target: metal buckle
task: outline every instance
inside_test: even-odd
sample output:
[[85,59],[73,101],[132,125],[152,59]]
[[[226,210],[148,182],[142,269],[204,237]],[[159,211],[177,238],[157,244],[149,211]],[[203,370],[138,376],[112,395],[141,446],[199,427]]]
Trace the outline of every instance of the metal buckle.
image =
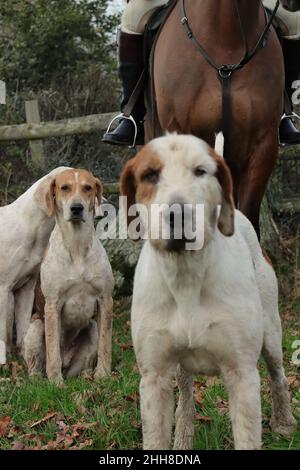
[[223,79],[228,79],[232,74],[233,70],[231,66],[225,65],[221,65],[218,70],[219,76]]
[[109,133],[113,123],[118,119],[120,119],[120,118],[129,120],[133,123],[135,132],[134,135],[134,137],[132,145],[129,146],[129,148],[135,148],[136,141],[137,137],[137,125],[134,119],[130,114],[130,116],[126,116],[122,113],[121,113],[117,115],[111,120],[105,133]]

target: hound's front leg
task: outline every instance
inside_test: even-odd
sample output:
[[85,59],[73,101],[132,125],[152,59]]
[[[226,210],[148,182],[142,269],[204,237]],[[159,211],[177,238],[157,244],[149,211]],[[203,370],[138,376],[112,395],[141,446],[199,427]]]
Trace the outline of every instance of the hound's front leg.
[[60,335],[61,331],[60,322],[60,317],[58,308],[57,304],[50,302],[46,301],[45,310],[45,329],[46,351],[46,367],[47,377],[51,380],[58,384],[63,383],[62,370],[62,363],[60,347]]
[[107,376],[111,373],[112,349],[112,333],[113,311],[113,301],[111,297],[103,300],[100,309],[100,315],[98,320],[99,330],[98,357],[97,362],[97,366],[95,372],[95,377],[99,378]]
[[143,432],[143,449],[148,450],[166,450],[170,449],[171,443],[171,438],[173,419],[173,404],[174,400],[173,396],[172,375],[167,373],[161,374],[153,372],[142,373],[142,378],[140,384],[141,411]]
[[261,411],[260,388],[260,380],[258,372],[254,365],[252,368],[234,369],[223,371],[223,375],[225,380],[225,384],[229,395],[229,404],[234,438],[235,450],[253,450],[261,448]]
[[6,364],[7,354],[12,352],[13,320],[14,322],[14,296],[12,292],[7,289],[0,289],[0,364]]
[[24,354],[24,338],[29,328],[30,324],[33,306],[34,303],[35,289],[37,278],[35,275],[33,278],[28,281],[25,285],[16,292],[15,297],[15,317],[17,337],[17,347],[23,356]]
[[179,399],[175,415],[176,419],[174,450],[189,450],[193,449],[194,433],[194,425],[195,411],[193,391],[193,385],[194,383],[193,376],[186,372],[179,364],[176,375],[179,391]]

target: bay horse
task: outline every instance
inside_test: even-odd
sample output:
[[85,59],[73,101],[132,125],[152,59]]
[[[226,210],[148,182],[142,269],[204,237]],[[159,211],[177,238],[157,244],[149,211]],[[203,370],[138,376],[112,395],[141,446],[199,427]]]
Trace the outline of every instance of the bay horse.
[[[278,153],[278,130],[283,110],[284,84],[284,64],[281,46],[275,30],[271,27],[266,43],[243,68],[234,72],[230,80],[230,131],[228,145],[229,151],[227,161],[232,173],[236,206],[248,217],[259,236],[259,211],[268,180],[276,161]],[[160,32],[153,51],[152,84],[156,96],[157,122],[155,126],[151,125],[151,113],[148,100],[146,124],[146,141],[166,131],[196,135],[214,146],[215,134],[222,128],[222,96],[220,80],[216,71],[188,38],[181,21],[180,1],[178,1]],[[241,17],[250,52],[254,48],[265,26],[265,11],[260,0],[184,0],[185,11],[189,26],[198,42],[204,47],[208,55],[216,64],[231,64],[238,63],[244,55],[245,44],[241,32],[241,25],[237,12]],[[300,0],[281,0],[282,5],[288,7],[290,3],[294,10],[300,7]]]

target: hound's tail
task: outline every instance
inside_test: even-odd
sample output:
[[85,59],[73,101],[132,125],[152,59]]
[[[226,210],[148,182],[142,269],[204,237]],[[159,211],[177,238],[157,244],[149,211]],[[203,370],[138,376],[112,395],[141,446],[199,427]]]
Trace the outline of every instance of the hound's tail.
[[216,135],[215,142],[215,152],[222,157],[223,157],[224,153],[224,136],[222,132],[220,132]]

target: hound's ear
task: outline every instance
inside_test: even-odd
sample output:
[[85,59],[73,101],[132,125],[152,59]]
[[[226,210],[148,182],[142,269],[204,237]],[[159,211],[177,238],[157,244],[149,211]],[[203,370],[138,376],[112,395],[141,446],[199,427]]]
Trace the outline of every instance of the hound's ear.
[[222,158],[218,157],[216,158],[217,165],[217,169],[216,176],[222,189],[222,199],[221,208],[218,221],[218,227],[222,234],[226,236],[231,236],[234,232],[234,212],[233,189],[232,180],[230,171],[228,167]]
[[99,209],[101,205],[103,192],[103,186],[100,180],[101,179],[95,178],[96,192],[95,196],[95,200],[94,209],[95,215],[98,215],[99,213]]
[[135,159],[132,159],[127,162],[121,174],[120,181],[120,191],[123,196],[127,197],[127,212],[126,216],[127,220],[127,226],[136,218],[131,216],[128,213],[129,208],[136,203],[136,191],[135,168]]
[[35,201],[39,208],[45,211],[49,217],[53,217],[55,212],[55,198],[54,200],[56,180],[51,176],[46,177],[38,186],[35,192],[34,197]]

